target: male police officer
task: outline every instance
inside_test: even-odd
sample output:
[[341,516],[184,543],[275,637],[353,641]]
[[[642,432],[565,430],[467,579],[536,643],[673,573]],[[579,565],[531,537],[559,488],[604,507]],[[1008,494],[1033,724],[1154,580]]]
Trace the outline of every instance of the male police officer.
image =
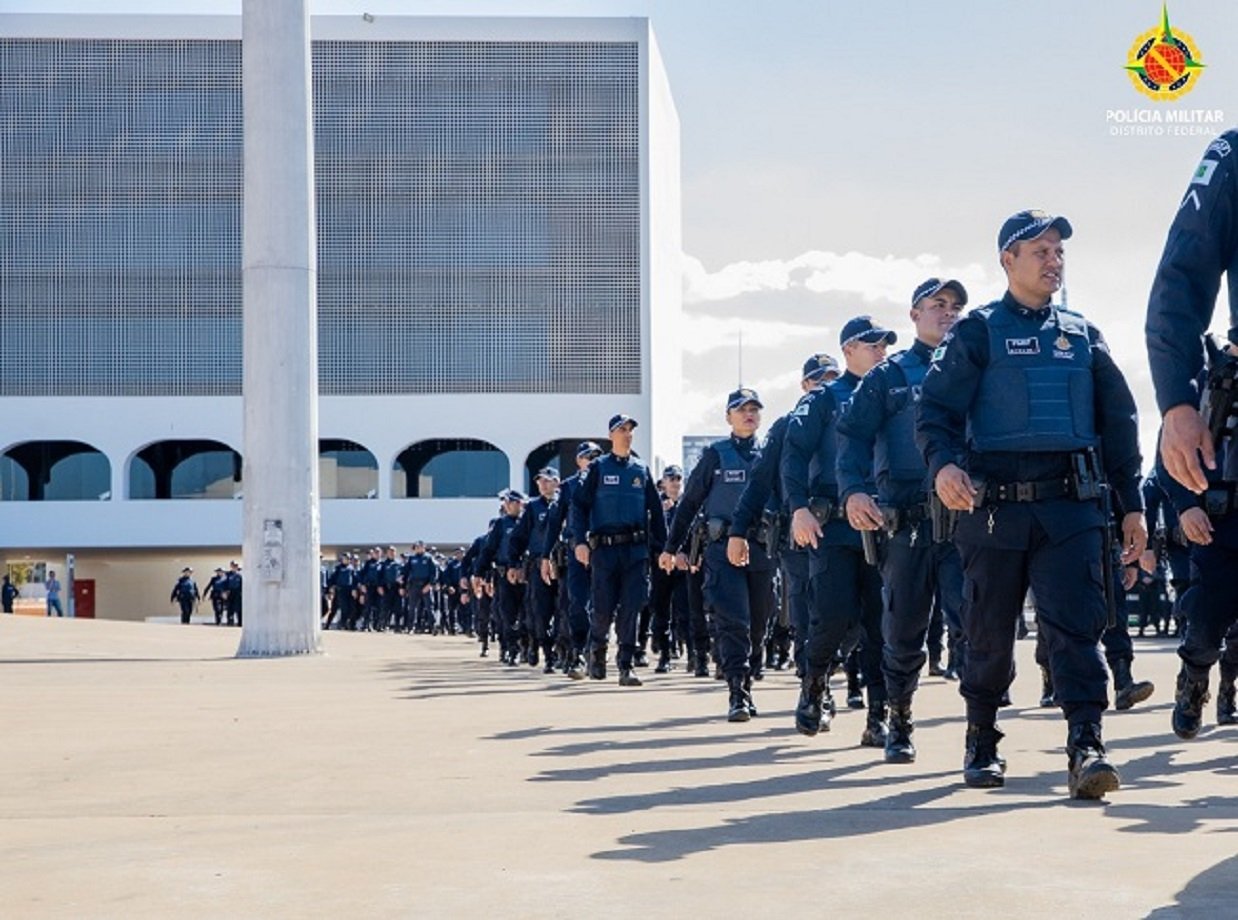
[[[1218,658],[1222,639],[1238,611],[1238,514],[1238,437],[1225,434],[1233,417],[1234,367],[1238,324],[1238,130],[1231,130],[1210,144],[1194,174],[1171,227],[1150,296],[1146,334],[1158,407],[1162,413],[1161,458],[1169,476],[1203,499],[1201,508],[1179,516],[1185,533],[1190,515],[1195,533],[1191,555],[1198,581],[1179,608],[1188,621],[1179,648],[1181,662],[1172,727],[1180,737],[1191,738],[1199,731],[1203,704],[1207,701],[1209,671]],[[1214,353],[1207,386],[1213,431],[1199,410],[1198,381],[1204,368],[1203,336],[1210,325],[1223,273],[1227,275],[1229,306],[1228,358]],[[1219,444],[1214,439],[1214,431],[1222,436]]]
[[650,556],[661,552],[666,540],[665,521],[659,496],[646,465],[631,453],[633,431],[637,423],[630,417],[619,413],[611,418],[608,426],[613,450],[591,462],[581,487],[575,493],[571,510],[571,530],[577,561],[591,569],[593,611],[590,632],[590,678],[605,680],[608,636],[613,621],[616,629],[618,645],[617,662],[620,686],[641,686],[631,669],[636,648],[637,618],[648,597],[648,569]]
[[507,488],[500,495],[502,513],[492,526],[479,557],[479,568],[484,572],[494,569],[495,602],[499,613],[501,660],[508,665],[516,666],[523,647],[527,656],[527,636],[524,630],[522,611],[524,593],[523,574],[512,538],[525,502],[525,496],[517,490]]
[[[553,504],[547,524],[548,532],[568,547],[565,573],[568,628],[572,647],[572,659],[565,674],[573,680],[584,679],[583,658],[588,646],[591,614],[590,575],[587,567],[581,564],[574,552],[575,542],[571,528],[571,511],[574,497],[585,481],[590,464],[603,454],[602,448],[594,441],[582,441],[577,445],[576,456],[577,472],[561,481],[558,500]],[[554,573],[548,564],[542,577],[554,577]]]
[[544,658],[543,673],[553,673],[555,665],[553,652],[554,644],[552,628],[557,597],[556,580],[548,578],[543,563],[548,562],[557,534],[552,541],[550,534],[550,511],[558,491],[560,480],[558,470],[551,467],[544,467],[537,472],[535,483],[539,494],[526,504],[512,538],[514,553],[524,560],[524,569],[529,595],[526,606],[527,615],[525,625],[529,636],[530,662],[535,663],[539,646]]
[[935,544],[930,509],[928,471],[915,444],[915,407],[934,351],[956,321],[968,297],[959,281],[930,278],[913,290],[910,315],[915,327],[914,344],[868,371],[854,393],[850,408],[839,421],[838,489],[852,527],[862,531],[882,530],[888,535],[881,568],[884,583],[883,666],[890,716],[884,756],[887,763],[914,763],[912,700],[925,659],[924,646],[936,593],[940,596],[944,617],[955,635],[961,630],[962,568],[957,550],[949,540]]
[[226,587],[227,575],[222,567],[217,566],[202,596],[210,599],[214,613],[215,625],[221,625],[227,605],[226,596]]
[[1108,679],[1098,643],[1106,624],[1107,569],[1105,479],[1122,513],[1123,561],[1135,560],[1147,544],[1139,488],[1140,468],[1134,400],[1099,331],[1080,316],[1054,306],[1050,298],[1061,287],[1064,258],[1062,243],[1073,232],[1068,220],[1038,211],[1021,211],[1004,222],[998,235],[998,252],[1009,283],[1005,297],[960,319],[937,352],[923,386],[916,436],[943,504],[960,514],[956,535],[969,591],[963,614],[967,654],[961,685],[968,721],[964,780],[971,787],[1003,786],[1005,763],[997,754],[996,712],[1012,678],[1016,625],[1029,584],[1034,592],[1040,629],[1045,632],[1057,700],[1068,722],[1068,782],[1071,798],[1098,798],[1120,786],[1118,771],[1107,760],[1100,732]]
[[431,608],[431,594],[437,575],[437,571],[433,558],[427,553],[424,541],[418,539],[411,547],[412,551],[404,566],[402,575],[405,595],[406,623],[408,628],[413,631],[432,632],[437,628]]
[[227,603],[227,625],[243,626],[243,578],[240,563],[231,560],[225,583],[225,595]]
[[181,614],[181,624],[190,624],[193,608],[200,599],[199,589],[192,577],[193,568],[185,567],[173,588],[171,595],[171,601],[179,603]]
[[704,562],[704,597],[714,614],[718,660],[730,692],[728,722],[743,722],[758,714],[751,694],[752,676],[760,667],[766,626],[773,606],[773,562],[754,528],[742,536],[754,538],[746,565],[736,565],[728,560],[726,551],[733,515],[748,481],[748,475],[761,453],[755,441],[763,406],[756,391],[743,386],[728,395],[725,412],[731,435],[707,446],[690,475],[659,566],[668,574],[676,570],[676,554],[681,568],[688,562],[681,552],[698,509],[703,512],[708,530]]
[[[660,655],[654,673],[668,673],[671,669],[672,652],[677,639],[688,645],[690,634],[686,574],[685,569],[678,566],[668,572],[657,566],[651,570],[652,648]],[[683,472],[680,466],[673,464],[666,467],[661,478],[664,511],[668,533],[673,530],[675,518],[681,506],[683,483]]]
[[850,631],[858,624],[864,628],[863,659],[869,702],[866,725],[861,737],[862,746],[885,747],[885,683],[881,673],[881,583],[878,571],[864,560],[859,533],[851,527],[839,499],[836,471],[838,418],[846,408],[863,375],[885,358],[886,345],[897,341],[894,333],[874,324],[869,316],[850,319],[839,333],[846,366],[845,375],[804,395],[798,403],[784,437],[781,473],[788,509],[792,512],[791,537],[796,546],[810,547],[810,612],[805,666],[795,718],[797,731],[810,736],[829,727],[829,713],[822,707],[830,663]]
[[[767,511],[776,512],[782,533],[776,542],[781,544],[788,523],[781,516],[787,512],[780,474],[783,443],[793,413],[786,413],[773,423],[768,433],[759,458],[754,465],[733,517],[727,550],[728,558],[734,565],[745,566],[749,557],[748,533]],[[793,545],[779,547],[784,601],[789,609],[787,613],[795,636],[795,658],[797,676],[802,680],[804,671],[804,651],[808,633],[809,607],[809,569],[808,554],[804,548]],[[801,388],[803,393],[836,379],[842,373],[835,359],[820,352],[809,357],[802,367]]]

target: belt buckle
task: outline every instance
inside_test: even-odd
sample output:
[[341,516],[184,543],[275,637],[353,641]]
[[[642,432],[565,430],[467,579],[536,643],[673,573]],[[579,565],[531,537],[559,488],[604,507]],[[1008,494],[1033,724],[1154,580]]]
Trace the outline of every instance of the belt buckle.
[[1016,497],[1015,501],[1022,502],[1030,502],[1035,501],[1035,483],[1031,482],[1020,482],[1015,483]]

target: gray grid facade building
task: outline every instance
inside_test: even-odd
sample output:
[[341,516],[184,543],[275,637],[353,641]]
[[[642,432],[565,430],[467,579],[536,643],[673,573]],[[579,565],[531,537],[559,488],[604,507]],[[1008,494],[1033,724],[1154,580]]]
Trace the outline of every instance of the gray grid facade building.
[[[313,46],[318,244],[319,377],[322,394],[521,393],[638,393],[641,386],[641,202],[638,44],[624,41],[318,41]],[[0,366],[0,396],[210,396],[239,394],[241,381],[241,249],[242,181],[240,41],[223,39],[49,39],[0,37],[0,314],[7,354]]]

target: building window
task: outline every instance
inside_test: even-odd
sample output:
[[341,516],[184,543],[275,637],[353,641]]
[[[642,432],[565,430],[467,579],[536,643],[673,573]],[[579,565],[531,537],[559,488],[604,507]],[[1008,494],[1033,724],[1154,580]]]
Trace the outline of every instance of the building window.
[[424,498],[494,497],[509,484],[510,468],[507,456],[491,443],[473,439],[435,439],[418,442],[405,449],[396,459],[393,474],[393,497]]
[[35,441],[12,446],[0,456],[0,499],[15,501],[90,501],[111,499],[111,467],[106,455],[90,445],[75,441]]
[[133,457],[129,469],[129,498],[134,499],[232,499],[240,496],[242,463],[240,454],[225,444],[210,440],[171,440],[152,443],[141,450]]
[[325,499],[364,499],[377,497],[378,481],[378,463],[374,454],[364,447],[352,441],[340,439],[319,439],[319,450],[320,498]]

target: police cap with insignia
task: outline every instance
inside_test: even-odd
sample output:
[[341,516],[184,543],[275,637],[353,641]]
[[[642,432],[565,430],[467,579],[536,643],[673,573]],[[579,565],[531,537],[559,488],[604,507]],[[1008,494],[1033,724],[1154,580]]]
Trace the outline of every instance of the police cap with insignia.
[[540,469],[536,474],[536,478],[557,481],[560,479],[559,471],[553,467],[546,466]]
[[678,465],[673,464],[666,467],[662,474],[663,478],[682,479],[683,477],[683,469]]
[[728,412],[748,404],[755,404],[758,409],[763,409],[764,407],[756,391],[750,388],[745,387],[742,387],[730,393],[727,398],[726,409]]
[[898,340],[895,333],[875,323],[869,315],[855,317],[844,325],[840,334],[840,346],[845,346],[858,340],[872,345],[883,341],[889,344],[893,344]]
[[803,366],[802,379],[809,379],[816,380],[830,374],[838,376],[840,371],[837,361],[830,355],[823,353],[813,355],[806,360]]
[[923,282],[914,290],[911,300],[912,307],[916,306],[922,299],[934,296],[944,289],[952,290],[958,297],[960,306],[966,305],[968,298],[966,290],[959,281],[951,279],[944,280],[937,278],[930,278]]
[[610,418],[608,425],[608,431],[612,432],[624,424],[630,423],[634,429],[638,424],[635,419],[625,414],[616,414]]
[[591,457],[599,456],[603,453],[602,449],[597,443],[590,441],[583,441],[577,446],[576,455],[578,458],[586,456]]
[[1042,210],[1033,209],[1018,212],[1007,219],[1003,224],[998,235],[998,245],[999,253],[1007,250],[1014,243],[1037,239],[1050,229],[1057,229],[1063,240],[1069,239],[1073,232],[1072,226],[1065,217],[1052,215]]

